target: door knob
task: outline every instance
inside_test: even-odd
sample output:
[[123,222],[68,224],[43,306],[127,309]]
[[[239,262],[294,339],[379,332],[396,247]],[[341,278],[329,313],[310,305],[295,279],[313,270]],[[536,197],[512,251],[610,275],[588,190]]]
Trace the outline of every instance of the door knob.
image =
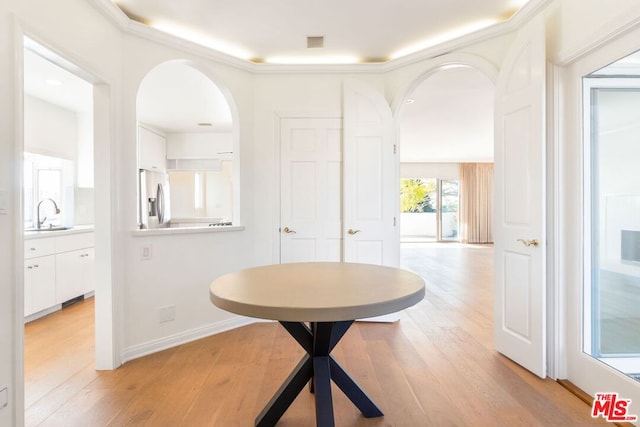
[[354,235],[360,232],[362,230],[357,230],[349,229],[347,234]]
[[288,227],[284,227],[283,232],[289,234],[294,234],[297,232],[293,230]]
[[530,246],[538,246],[539,242],[535,239],[530,240],[518,239],[517,240],[517,241],[522,242],[525,246],[529,247]]

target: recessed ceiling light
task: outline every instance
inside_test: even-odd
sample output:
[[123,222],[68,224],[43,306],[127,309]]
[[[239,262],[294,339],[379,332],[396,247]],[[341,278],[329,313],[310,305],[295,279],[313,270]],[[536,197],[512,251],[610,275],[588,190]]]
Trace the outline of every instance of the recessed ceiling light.
[[54,86],[60,86],[63,84],[62,81],[55,79],[46,79],[45,82],[47,85]]

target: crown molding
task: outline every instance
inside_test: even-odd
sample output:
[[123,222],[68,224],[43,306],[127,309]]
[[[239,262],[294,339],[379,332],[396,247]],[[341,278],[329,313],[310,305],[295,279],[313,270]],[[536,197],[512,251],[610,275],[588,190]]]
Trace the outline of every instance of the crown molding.
[[245,71],[257,74],[267,74],[306,73],[310,74],[337,73],[375,73],[386,72],[440,56],[465,47],[507,34],[518,29],[527,21],[555,0],[531,0],[522,8],[507,20],[483,29],[396,59],[381,63],[335,64],[281,64],[255,63],[229,55],[207,47],[176,37],[130,19],[110,0],[89,0],[92,4],[126,34],[133,35],[208,59]]
[[615,18],[602,25],[599,29],[591,32],[591,36],[585,40],[580,40],[557,54],[553,61],[560,66],[567,66],[580,59],[601,47],[621,37],[640,26],[640,15],[626,12],[620,14]]

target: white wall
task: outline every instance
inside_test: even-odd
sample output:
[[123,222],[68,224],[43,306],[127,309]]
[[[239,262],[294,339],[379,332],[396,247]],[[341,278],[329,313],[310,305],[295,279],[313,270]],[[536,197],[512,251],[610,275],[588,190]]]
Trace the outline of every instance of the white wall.
[[400,178],[435,178],[456,180],[460,178],[460,163],[424,163],[414,162],[416,163],[407,162],[400,164]]
[[556,28],[555,38],[549,45],[551,57],[561,54],[567,54],[571,52],[589,48],[591,44],[604,33],[608,33],[613,29],[620,28],[638,18],[638,0],[617,0],[613,2],[593,0],[589,1],[579,0],[562,0],[557,2],[560,6],[558,16],[554,17]]
[[75,112],[65,109],[33,96],[25,95],[24,100],[24,141],[25,151],[73,160],[77,158],[78,132],[78,120]]
[[[173,339],[187,339],[225,325],[238,317],[218,309],[209,302],[208,287],[213,279],[228,272],[255,264],[251,249],[254,239],[254,227],[252,218],[253,192],[251,154],[252,150],[251,103],[251,78],[248,73],[187,53],[132,36],[125,36],[123,55],[126,70],[122,94],[123,132],[120,159],[122,170],[119,182],[122,205],[120,215],[123,224],[125,253],[124,262],[125,284],[123,288],[124,321],[124,335],[123,352],[126,358],[135,357],[157,346],[161,347]],[[191,61],[220,87],[232,93],[239,117],[239,146],[233,151],[239,151],[240,193],[233,196],[239,198],[241,207],[239,223],[246,227],[243,231],[142,237],[130,235],[130,231],[136,229],[136,128],[137,124],[135,108],[138,86],[148,71],[163,62],[177,59]],[[160,324],[157,309],[174,304],[176,320]],[[146,245],[152,248],[152,260],[141,260],[141,251]]]

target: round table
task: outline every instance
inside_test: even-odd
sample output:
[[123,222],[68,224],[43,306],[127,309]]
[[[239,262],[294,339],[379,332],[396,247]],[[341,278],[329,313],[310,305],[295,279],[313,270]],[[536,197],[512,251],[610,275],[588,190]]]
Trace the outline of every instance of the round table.
[[212,282],[210,288],[210,299],[216,306],[230,312],[251,317],[277,320],[307,352],[297,366],[256,419],[256,426],[274,426],[305,385],[311,381],[311,390],[315,393],[316,409],[316,421],[318,426],[334,426],[330,380],[334,382],[366,417],[383,416],[382,412],[330,354],[356,318],[368,318],[399,311],[415,304],[425,298],[424,280],[415,274],[401,269],[377,265],[333,262],[312,262],[270,265],[242,270],[219,277]]

